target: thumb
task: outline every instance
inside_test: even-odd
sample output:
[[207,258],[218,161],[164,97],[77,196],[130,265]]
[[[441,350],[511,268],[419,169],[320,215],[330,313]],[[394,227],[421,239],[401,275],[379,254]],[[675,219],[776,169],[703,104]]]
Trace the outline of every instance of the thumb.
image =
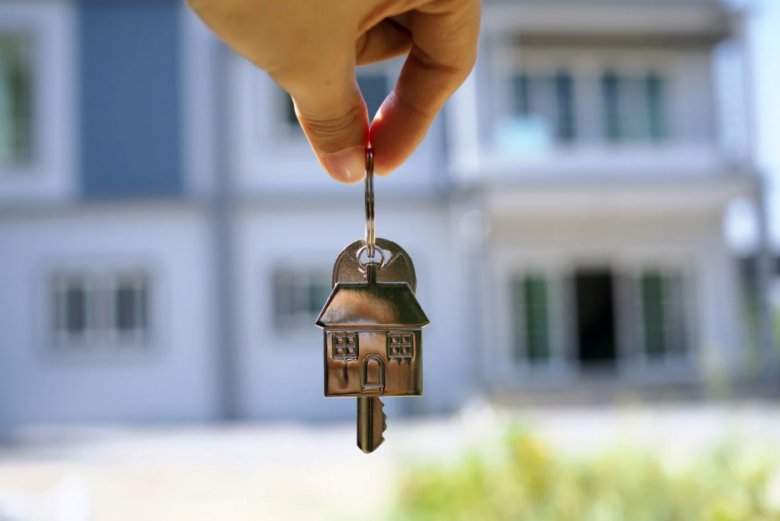
[[329,175],[338,181],[352,185],[362,180],[365,174],[365,150],[368,143],[369,127],[367,109],[356,82],[353,65],[341,73],[333,71],[327,76],[318,75],[297,88],[291,89],[297,117],[318,159]]

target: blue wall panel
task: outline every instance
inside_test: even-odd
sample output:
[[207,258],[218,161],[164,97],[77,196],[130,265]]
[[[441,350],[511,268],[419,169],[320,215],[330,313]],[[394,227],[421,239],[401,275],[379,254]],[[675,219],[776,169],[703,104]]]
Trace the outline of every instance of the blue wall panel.
[[181,137],[181,106],[179,22],[179,2],[171,0],[146,1],[126,0],[122,1],[85,1],[80,4],[81,141],[82,192],[86,198],[127,197],[164,197],[178,195],[182,190]]

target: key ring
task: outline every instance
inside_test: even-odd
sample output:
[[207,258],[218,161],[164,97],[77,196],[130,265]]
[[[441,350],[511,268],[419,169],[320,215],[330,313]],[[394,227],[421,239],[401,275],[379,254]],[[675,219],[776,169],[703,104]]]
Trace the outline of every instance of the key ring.
[[[366,265],[373,262],[373,258],[368,255],[367,250],[367,246],[363,245],[355,253],[355,258],[358,264],[358,268],[361,273],[365,273]],[[380,247],[376,246],[375,251],[379,253],[381,260],[378,267],[379,270],[383,270],[388,264],[388,259],[390,252],[388,252],[388,256],[385,255],[386,250],[385,250]],[[365,251],[367,255],[367,262],[364,263],[361,259],[362,255]]]
[[374,187],[374,160],[372,147],[368,146],[366,150],[366,165],[365,188],[365,202],[366,224],[366,235],[364,241],[369,260],[374,258],[376,246],[375,229]]

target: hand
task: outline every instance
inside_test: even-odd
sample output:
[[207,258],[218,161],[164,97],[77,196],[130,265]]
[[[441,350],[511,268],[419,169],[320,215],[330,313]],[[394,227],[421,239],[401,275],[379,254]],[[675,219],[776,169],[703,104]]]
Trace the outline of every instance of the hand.
[[[480,0],[188,0],[191,7],[221,39],[266,72],[292,96],[299,121],[322,166],[338,181],[351,184],[363,180],[365,168],[365,149],[369,139],[374,149],[376,174],[386,175],[402,164],[422,141],[435,116],[449,97],[469,75],[476,59],[481,6]],[[408,56],[394,90],[384,101],[369,130],[367,110],[355,79],[355,66],[378,62],[403,55]]]

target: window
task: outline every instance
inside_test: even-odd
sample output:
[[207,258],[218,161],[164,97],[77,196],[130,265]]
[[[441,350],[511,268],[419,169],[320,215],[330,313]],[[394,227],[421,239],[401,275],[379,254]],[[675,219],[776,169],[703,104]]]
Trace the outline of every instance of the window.
[[666,87],[662,77],[652,72],[643,77],[637,77],[620,75],[614,71],[606,71],[601,78],[601,88],[603,115],[603,130],[605,139],[610,142],[631,141],[663,141],[667,135],[665,116],[665,105]]
[[642,273],[639,278],[639,300],[641,323],[641,344],[644,355],[650,360],[657,360],[673,353],[683,353],[686,348],[686,333],[685,329],[686,319],[683,277],[678,274],[664,273],[657,270],[649,270]]
[[549,280],[544,274],[527,274],[512,281],[511,293],[515,330],[515,358],[534,364],[548,362],[551,353]]
[[23,34],[0,34],[0,166],[30,161],[32,154],[32,97],[32,58],[31,39]]
[[616,75],[611,72],[607,72],[602,78],[603,116],[605,137],[611,141],[616,141],[620,139],[621,133],[618,87],[619,81]]
[[414,355],[414,334],[409,332],[397,331],[388,332],[387,339],[387,355],[389,360],[405,360],[403,359],[411,360]]
[[313,271],[302,270],[298,271],[279,271],[274,276],[274,299],[276,327],[281,330],[293,329],[312,326],[316,320],[331,292],[331,285],[330,274],[325,271]]
[[59,339],[82,339],[86,335],[88,324],[87,316],[89,307],[87,297],[89,292],[86,279],[80,276],[71,276],[67,277],[58,277],[54,291],[55,315],[55,330]]
[[148,303],[148,283],[145,276],[129,276],[125,275],[118,278],[111,294],[114,314],[112,322],[113,329],[121,336],[143,336],[148,327],[147,321],[148,317],[147,309]]
[[650,73],[645,80],[645,86],[647,98],[648,124],[649,136],[652,141],[660,141],[664,139],[666,135],[664,112],[665,98],[665,85],[663,80],[658,75]]
[[570,73],[562,71],[552,76],[538,76],[522,73],[513,79],[513,113],[531,127],[535,126],[550,138],[560,143],[568,143],[574,141],[576,137],[576,125],[574,107],[574,80]]
[[149,278],[144,273],[130,273],[100,274],[58,273],[53,278],[52,290],[54,338],[57,345],[62,347],[85,346],[94,344],[105,345],[143,344],[149,340]]
[[359,357],[359,336],[357,332],[335,332],[332,336],[332,351],[333,359],[339,361],[356,361]]
[[539,157],[558,150],[577,149],[584,145],[600,146],[664,143],[674,136],[674,122],[681,117],[672,112],[673,96],[686,85],[675,85],[675,76],[683,55],[655,45],[639,45],[633,46],[606,44],[575,46],[551,45],[516,35],[511,39],[502,39],[510,48],[496,54],[496,67],[491,77],[499,81],[484,86],[485,92],[497,95],[497,99],[486,99],[479,102],[487,110],[481,111],[493,127],[492,134],[497,151],[506,156]]

